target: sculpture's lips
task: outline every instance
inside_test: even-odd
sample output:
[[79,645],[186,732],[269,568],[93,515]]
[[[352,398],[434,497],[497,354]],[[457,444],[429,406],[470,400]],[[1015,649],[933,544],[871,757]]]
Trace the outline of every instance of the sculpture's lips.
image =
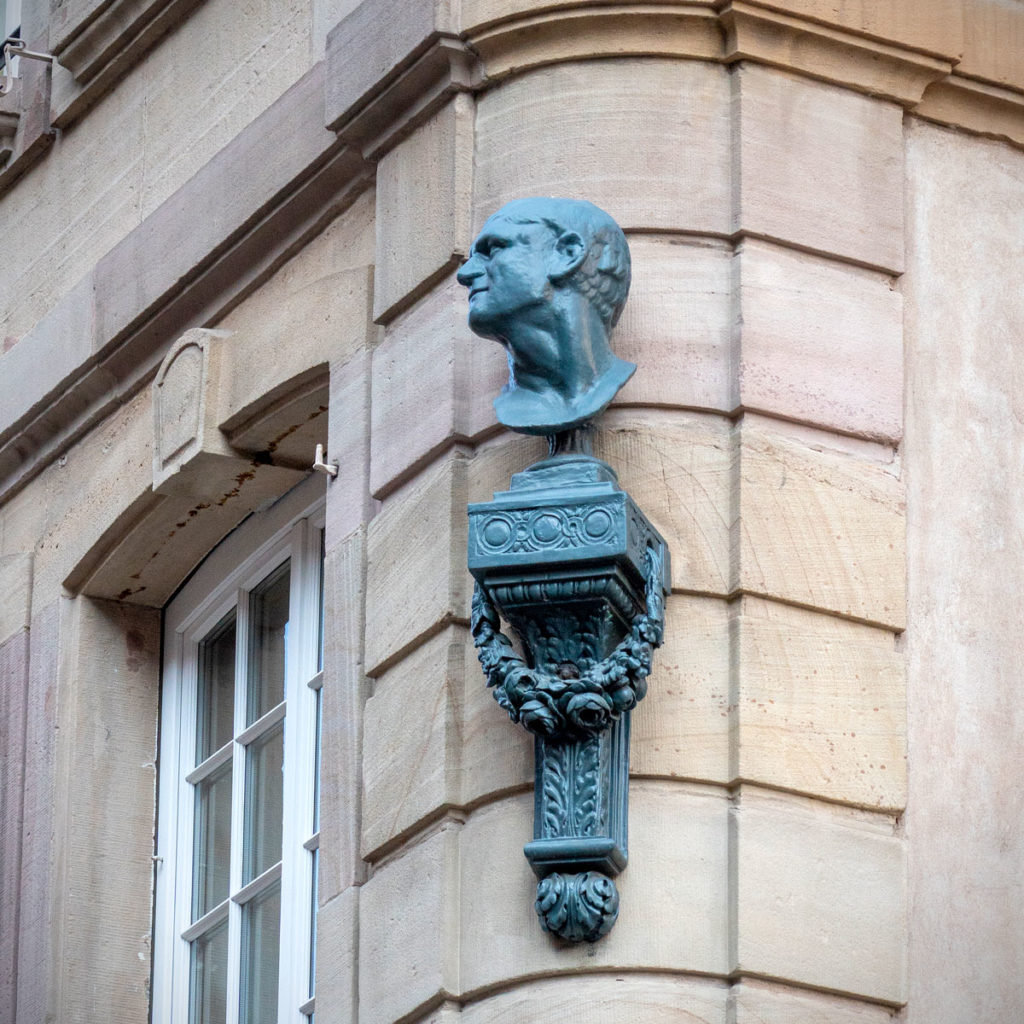
[[486,291],[488,289],[485,287],[480,287],[478,288],[474,288],[470,290],[468,297],[471,300],[474,296]]

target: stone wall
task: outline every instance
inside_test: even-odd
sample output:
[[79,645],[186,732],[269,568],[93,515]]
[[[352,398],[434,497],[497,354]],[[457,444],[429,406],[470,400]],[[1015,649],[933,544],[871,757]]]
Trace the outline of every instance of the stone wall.
[[[9,262],[0,276],[0,680],[0,1020],[140,1021],[148,1014],[160,609],[203,556],[246,515],[303,478],[319,440],[341,467],[327,491],[322,821],[317,1022],[649,1021],[950,1024],[1012,1017],[1024,1002],[1017,964],[1021,821],[1014,756],[1022,737],[1010,690],[1019,673],[1020,514],[1013,489],[1021,468],[1019,264],[1024,177],[1024,15],[997,1],[835,4],[539,5],[523,0],[292,2],[175,4],[181,23],[158,30],[152,4],[119,2],[121,37],[90,3],[25,3],[27,39],[69,62],[26,77],[1,109],[20,114],[0,186]],[[633,723],[630,859],[616,928],[595,946],[566,948],[541,933],[533,912],[534,880],[520,849],[532,832],[532,745],[489,698],[470,643],[465,511],[543,453],[543,443],[500,430],[489,402],[507,374],[502,350],[470,335],[454,271],[486,216],[509,198],[536,193],[584,197],[602,205],[629,234],[634,289],[613,343],[641,367],[602,420],[596,445],[673,549],[666,643]],[[195,346],[195,430],[178,462],[163,460],[158,387],[177,345]]]

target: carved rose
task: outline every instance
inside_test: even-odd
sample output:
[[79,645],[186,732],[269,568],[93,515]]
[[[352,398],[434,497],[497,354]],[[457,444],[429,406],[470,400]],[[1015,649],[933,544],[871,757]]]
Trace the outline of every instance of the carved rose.
[[566,707],[566,716],[573,725],[582,730],[589,731],[596,731],[602,729],[610,723],[612,715],[612,706],[602,695],[590,692],[576,694],[570,698]]
[[[479,583],[475,587],[472,608],[471,633],[494,697],[514,722],[520,722],[531,732],[549,739],[596,735],[645,697],[653,650],[662,642],[664,602],[660,555],[651,548],[647,549],[646,614],[635,618],[630,632],[609,655],[597,661],[586,637],[573,637],[573,644],[562,645],[561,624],[549,625],[543,635],[533,637],[533,649],[540,652],[540,666],[529,667],[507,636],[500,632],[499,613]],[[575,648],[582,644],[583,655]]]
[[503,686],[504,691],[511,706],[518,708],[523,706],[534,694],[537,687],[537,681],[534,675],[530,670],[520,666],[513,666],[507,672]]
[[524,727],[535,734],[553,738],[560,732],[562,725],[562,718],[543,693],[539,693],[538,698],[526,702],[519,708],[519,717]]

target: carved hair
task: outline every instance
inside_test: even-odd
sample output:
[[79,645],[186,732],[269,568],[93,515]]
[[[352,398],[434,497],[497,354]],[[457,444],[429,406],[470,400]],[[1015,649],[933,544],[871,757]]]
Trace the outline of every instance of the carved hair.
[[591,304],[609,331],[617,323],[627,298],[631,280],[631,263],[627,240],[616,222],[607,214],[592,203],[582,200],[537,197],[511,201],[500,213],[517,224],[545,224],[559,237],[567,231],[574,231],[585,241],[586,255],[581,265],[568,280]]

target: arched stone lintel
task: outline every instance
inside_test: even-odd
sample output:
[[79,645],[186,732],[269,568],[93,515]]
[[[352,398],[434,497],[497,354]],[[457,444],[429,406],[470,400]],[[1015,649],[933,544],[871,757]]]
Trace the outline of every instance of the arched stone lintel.
[[230,332],[198,328],[188,331],[171,346],[151,386],[153,417],[153,476],[140,482],[135,495],[62,581],[73,593],[155,607],[162,606],[212,547],[253,511],[268,506],[309,474],[315,442],[327,440],[328,372],[326,364],[313,367],[276,386],[241,410],[228,411],[233,375],[247,372],[243,360],[234,359]]

